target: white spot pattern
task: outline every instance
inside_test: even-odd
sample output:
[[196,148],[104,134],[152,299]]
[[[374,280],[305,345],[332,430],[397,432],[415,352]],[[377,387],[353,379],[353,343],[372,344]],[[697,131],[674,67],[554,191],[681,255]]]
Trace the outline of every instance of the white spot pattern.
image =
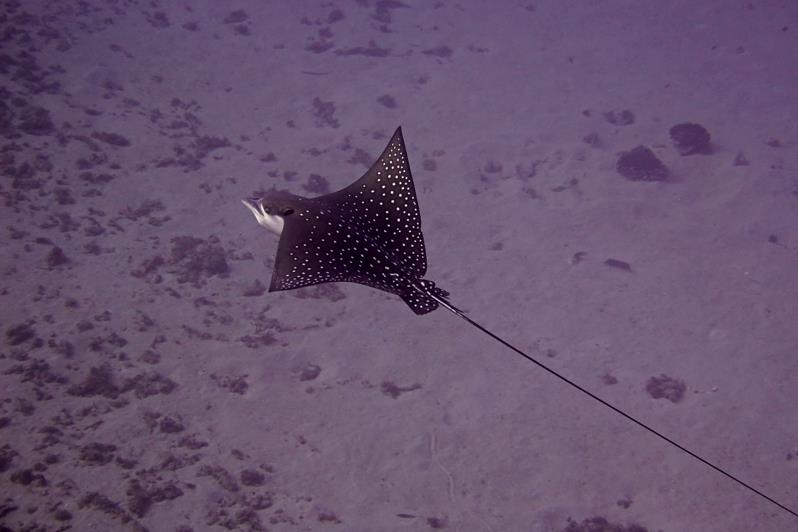
[[403,138],[399,127],[380,157],[363,177],[343,190],[314,199],[297,198],[293,205],[294,213],[285,218],[270,290],[286,290],[327,282],[356,282],[398,295],[419,315],[438,308],[437,302],[414,288],[426,271],[426,258],[419,211]]

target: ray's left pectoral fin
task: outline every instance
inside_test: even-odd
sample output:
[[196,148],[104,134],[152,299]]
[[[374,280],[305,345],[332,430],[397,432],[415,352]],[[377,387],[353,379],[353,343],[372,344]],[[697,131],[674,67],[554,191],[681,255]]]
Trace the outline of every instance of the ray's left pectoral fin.
[[294,254],[294,251],[302,241],[304,232],[293,223],[286,223],[280,236],[275,256],[271,280],[268,291],[271,292],[289,290],[314,284],[300,269]]

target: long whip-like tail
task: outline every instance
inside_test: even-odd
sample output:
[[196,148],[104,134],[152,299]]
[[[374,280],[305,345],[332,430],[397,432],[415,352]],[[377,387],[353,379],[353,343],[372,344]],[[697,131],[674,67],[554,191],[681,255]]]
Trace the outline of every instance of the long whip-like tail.
[[666,436],[597,396],[591,392],[517,348],[470,318],[462,311],[453,305],[444,297],[423,289],[416,288],[432,298],[445,308],[489,336],[549,373],[573,387],[632,422],[665,441],[744,487],[797,518],[798,513],[784,505],[752,486],[698,455]]

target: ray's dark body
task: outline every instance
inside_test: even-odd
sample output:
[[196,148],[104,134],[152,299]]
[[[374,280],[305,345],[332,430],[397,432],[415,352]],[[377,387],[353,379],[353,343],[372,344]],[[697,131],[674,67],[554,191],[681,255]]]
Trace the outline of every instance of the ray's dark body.
[[284,221],[269,291],[288,290],[328,282],[350,282],[359,283],[397,295],[417,314],[425,314],[436,309],[439,303],[427,294],[444,297],[448,294],[424,278],[427,266],[419,209],[401,129],[397,128],[380,157],[362,177],[342,190],[316,198],[305,198],[289,194],[271,194],[259,200],[270,213],[282,215]]

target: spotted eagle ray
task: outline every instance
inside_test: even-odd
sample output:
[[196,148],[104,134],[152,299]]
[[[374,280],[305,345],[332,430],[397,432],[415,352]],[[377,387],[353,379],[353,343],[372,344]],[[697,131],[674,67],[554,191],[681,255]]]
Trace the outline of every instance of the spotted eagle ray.
[[448,300],[449,293],[425,278],[427,263],[418,204],[402,132],[399,126],[381,155],[362,177],[342,190],[314,198],[307,198],[284,192],[274,191],[242,202],[254,215],[258,223],[279,236],[279,241],[269,291],[289,290],[329,282],[351,282],[366,285],[398,296],[418,315],[426,314],[442,306],[481,331],[536,365],[639,426],[798,518],[796,512],[602,399],[509,343],[470,318]]

